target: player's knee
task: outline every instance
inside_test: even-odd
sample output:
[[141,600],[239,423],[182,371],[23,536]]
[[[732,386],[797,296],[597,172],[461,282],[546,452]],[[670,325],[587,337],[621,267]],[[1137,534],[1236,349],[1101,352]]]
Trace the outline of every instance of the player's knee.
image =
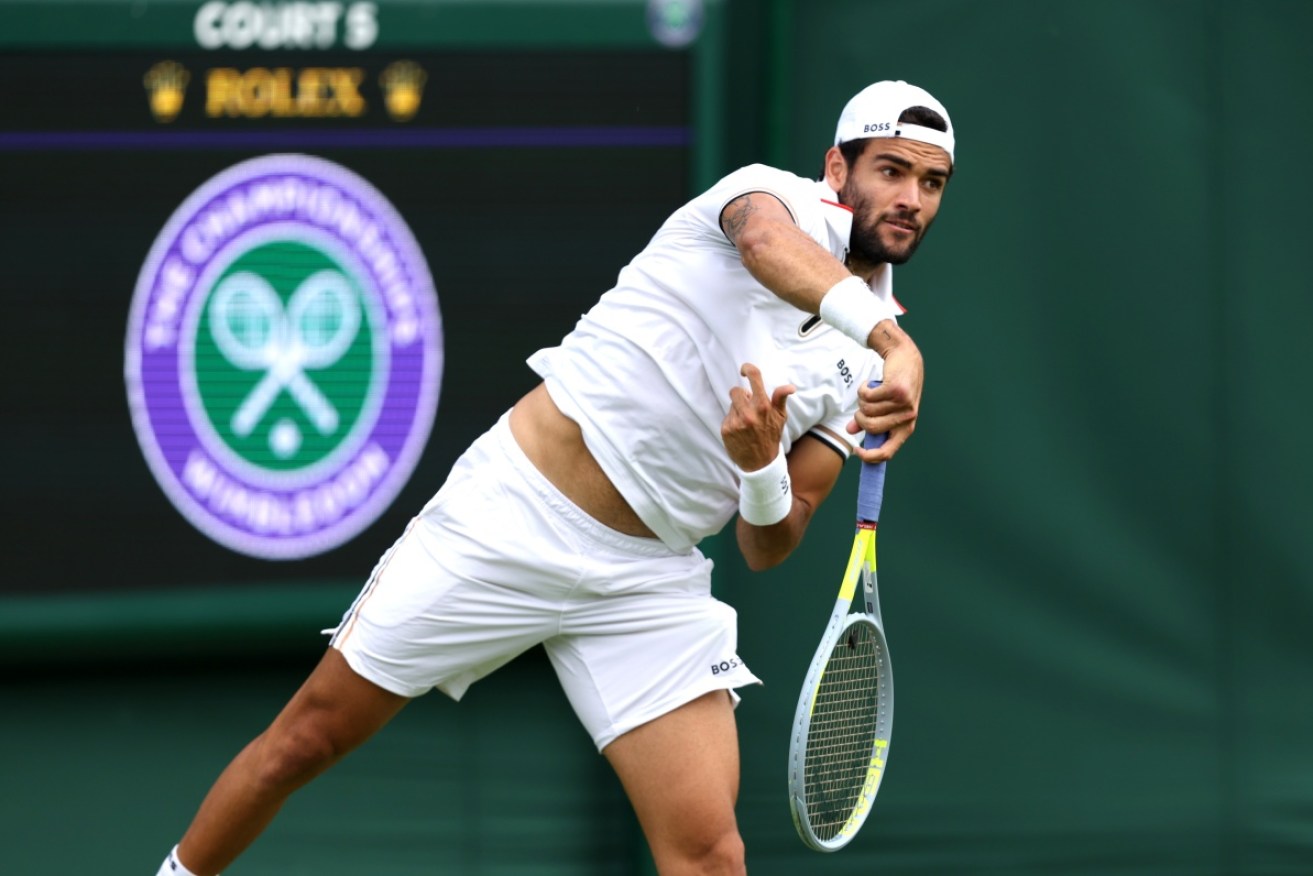
[[331,765],[338,758],[338,750],[329,735],[313,725],[308,724],[287,729],[266,731],[257,743],[260,747],[258,780],[267,787],[293,789],[302,785]]
[[675,868],[675,872],[711,876],[741,876],[746,873],[744,843],[736,828],[719,832],[702,834],[696,837],[687,837],[678,855],[683,863]]
[[731,830],[721,835],[710,847],[704,860],[706,873],[729,876],[741,876],[746,873],[745,850],[743,841],[737,830]]

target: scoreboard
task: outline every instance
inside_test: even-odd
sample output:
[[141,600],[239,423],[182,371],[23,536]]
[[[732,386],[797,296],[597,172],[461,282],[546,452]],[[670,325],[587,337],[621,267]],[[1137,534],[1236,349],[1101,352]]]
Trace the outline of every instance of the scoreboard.
[[0,576],[1,626],[56,619],[71,606],[145,605],[199,594],[238,616],[271,593],[304,597],[353,589],[437,487],[460,451],[537,380],[523,360],[566,333],[671,210],[708,181],[719,161],[719,96],[713,83],[723,12],[716,2],[126,2],[67,0],[58,3],[0,2],[0,75],[9,86],[0,128],[0,242],[4,265],[0,457],[3,461],[6,561]]

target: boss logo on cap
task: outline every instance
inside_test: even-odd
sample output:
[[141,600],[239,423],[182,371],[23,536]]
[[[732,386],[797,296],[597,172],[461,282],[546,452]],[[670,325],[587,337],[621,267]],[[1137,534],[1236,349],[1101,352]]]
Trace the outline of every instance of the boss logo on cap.
[[863,129],[863,133],[879,133],[889,131],[891,128],[891,123],[883,122],[882,123],[866,124]]
[[128,329],[125,373],[134,429],[152,472],[176,508],[201,532],[235,551],[268,559],[292,559],[320,553],[350,540],[385,510],[411,474],[432,428],[442,367],[441,324],[434,287],[419,247],[396,211],[371,184],[336,164],[302,155],[272,155],[235,165],[204,184],[176,211],[158,236],[138,279]]

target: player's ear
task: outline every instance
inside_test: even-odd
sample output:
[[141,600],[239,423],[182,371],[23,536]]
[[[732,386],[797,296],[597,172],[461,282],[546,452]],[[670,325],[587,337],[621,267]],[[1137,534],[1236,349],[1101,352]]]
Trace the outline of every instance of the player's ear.
[[826,180],[836,192],[842,189],[848,173],[848,165],[839,147],[833,146],[827,151],[824,162]]

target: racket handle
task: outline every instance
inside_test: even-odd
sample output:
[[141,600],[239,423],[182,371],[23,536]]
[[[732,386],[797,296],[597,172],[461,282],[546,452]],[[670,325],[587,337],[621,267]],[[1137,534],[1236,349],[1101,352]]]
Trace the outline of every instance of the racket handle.
[[[859,520],[874,523],[878,522],[883,499],[886,468],[886,462],[874,464],[862,462],[857,501],[857,516]],[[867,432],[863,437],[863,448],[872,449],[882,446],[888,437],[888,433],[875,434]],[[867,385],[873,387],[880,386],[881,380],[871,380]]]

